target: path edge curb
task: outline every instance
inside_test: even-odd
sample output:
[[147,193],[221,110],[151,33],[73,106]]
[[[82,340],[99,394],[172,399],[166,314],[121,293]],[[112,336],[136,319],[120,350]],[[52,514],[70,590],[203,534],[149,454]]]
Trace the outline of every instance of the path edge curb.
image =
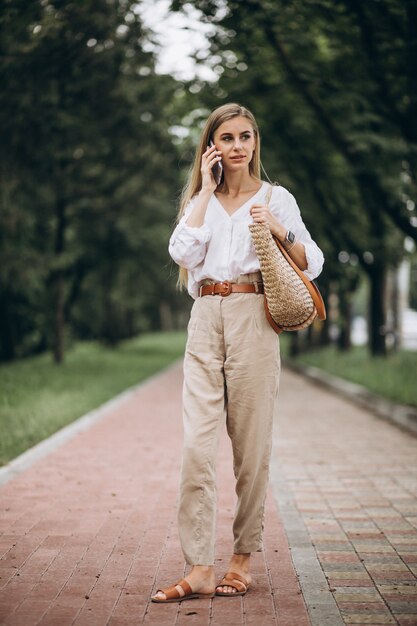
[[360,406],[370,411],[375,415],[417,436],[417,409],[411,406],[398,404],[382,397],[372,392],[361,385],[338,377],[313,366],[297,363],[289,359],[283,359],[283,365],[294,372],[304,375],[309,379],[322,386],[329,389]]
[[328,582],[305,524],[298,510],[293,493],[280,464],[276,445],[279,431],[274,431],[273,452],[271,458],[271,466],[270,483],[277,510],[282,522],[287,539],[292,562],[302,594],[308,615],[312,626],[344,626],[344,622],[339,608],[332,593],[329,588]]
[[150,376],[144,379],[138,383],[126,389],[89,412],[77,418],[69,424],[63,427],[45,439],[36,444],[15,458],[4,466],[0,467],[0,487],[5,484],[30,467],[38,461],[57,449],[62,445],[73,438],[78,434],[87,430],[133,396],[141,388],[153,383],[154,381],[163,376],[171,370],[177,368],[183,357],[180,357]]

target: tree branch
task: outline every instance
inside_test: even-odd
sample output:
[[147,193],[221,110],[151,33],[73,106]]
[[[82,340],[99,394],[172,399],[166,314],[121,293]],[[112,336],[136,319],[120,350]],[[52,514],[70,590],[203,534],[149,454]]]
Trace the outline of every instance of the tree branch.
[[[315,114],[317,119],[325,131],[332,144],[342,155],[351,166],[353,176],[356,181],[363,200],[363,165],[361,157],[356,150],[354,145],[349,141],[335,125],[316,96],[307,80],[303,78],[292,63],[286,50],[272,26],[273,22],[265,18],[263,25],[267,38],[297,90],[310,108]],[[380,207],[405,234],[417,242],[417,229],[410,223],[410,215],[405,212],[402,202],[384,189],[374,172],[367,171],[367,179],[371,182],[376,204]],[[369,211],[368,202],[363,202],[364,210]],[[250,4],[260,6],[256,0],[251,0]]]
[[348,9],[352,8],[355,14],[357,23],[360,30],[362,46],[365,53],[364,57],[368,73],[376,85],[379,99],[377,105],[383,116],[396,126],[406,142],[410,141],[409,126],[401,112],[398,108],[394,97],[391,92],[391,81],[387,79],[387,74],[382,65],[382,60],[383,56],[377,48],[374,27],[373,28],[374,21],[370,20],[366,12],[364,3],[357,0],[350,0],[347,4]]

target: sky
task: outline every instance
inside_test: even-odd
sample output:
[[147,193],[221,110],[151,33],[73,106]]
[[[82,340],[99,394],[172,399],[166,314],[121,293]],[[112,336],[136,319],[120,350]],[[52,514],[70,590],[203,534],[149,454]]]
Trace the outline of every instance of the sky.
[[142,16],[145,26],[149,27],[155,34],[155,38],[160,47],[158,54],[157,72],[168,73],[178,79],[189,80],[196,76],[206,80],[211,80],[217,76],[207,67],[196,64],[190,55],[199,50],[208,50],[208,45],[206,36],[212,27],[208,24],[203,23],[199,18],[199,12],[191,4],[187,6],[187,13],[169,13],[170,0],[143,0],[140,4],[136,5],[138,13]]

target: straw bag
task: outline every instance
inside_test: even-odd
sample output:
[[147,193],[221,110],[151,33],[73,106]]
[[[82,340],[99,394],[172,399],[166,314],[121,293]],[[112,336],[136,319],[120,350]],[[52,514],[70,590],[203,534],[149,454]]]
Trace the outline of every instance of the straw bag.
[[[269,227],[265,224],[254,223],[249,225],[254,246],[259,260],[264,286],[264,300],[266,315],[269,323],[278,334],[285,330],[290,331],[300,330],[309,326],[317,317],[322,320],[326,319],[326,314],[324,302],[318,288],[314,282],[309,280],[293,261],[279,240],[271,234]],[[268,190],[266,198],[266,205],[268,205],[272,194],[272,185]]]

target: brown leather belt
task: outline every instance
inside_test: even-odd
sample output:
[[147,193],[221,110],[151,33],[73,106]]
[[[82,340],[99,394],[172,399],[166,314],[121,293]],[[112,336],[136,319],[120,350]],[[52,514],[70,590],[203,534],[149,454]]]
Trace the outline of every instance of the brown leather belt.
[[232,293],[251,293],[264,294],[264,288],[262,283],[232,283],[225,281],[225,282],[203,285],[199,287],[199,296],[214,295],[228,296]]

